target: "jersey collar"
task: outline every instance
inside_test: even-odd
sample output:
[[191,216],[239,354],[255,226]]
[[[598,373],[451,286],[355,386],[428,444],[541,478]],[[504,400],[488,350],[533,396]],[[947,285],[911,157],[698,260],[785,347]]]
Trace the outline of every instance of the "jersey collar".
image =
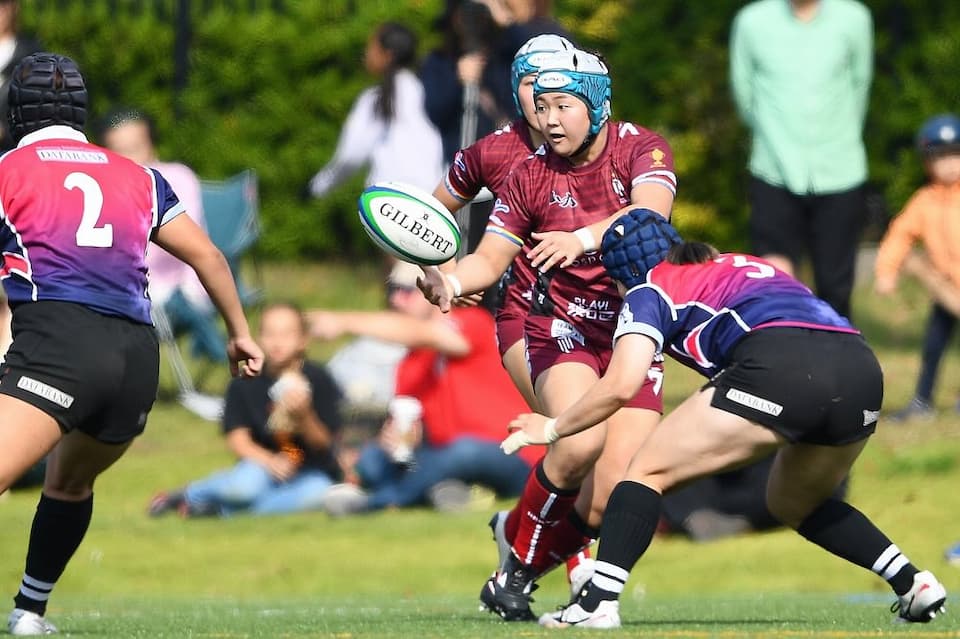
[[51,125],[25,135],[21,139],[16,148],[20,148],[41,141],[56,139],[67,139],[82,142],[87,142],[86,136],[81,132],[69,126],[63,125]]

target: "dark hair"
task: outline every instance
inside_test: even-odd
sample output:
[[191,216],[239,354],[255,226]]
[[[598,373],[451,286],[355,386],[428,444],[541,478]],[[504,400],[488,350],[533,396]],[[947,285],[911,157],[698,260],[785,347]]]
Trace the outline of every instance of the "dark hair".
[[398,70],[412,67],[416,61],[416,55],[418,42],[417,37],[407,26],[394,22],[384,22],[377,31],[377,40],[381,47],[389,54],[390,60],[380,85],[380,89],[375,108],[377,115],[385,121],[390,122],[395,115],[396,74]]
[[112,110],[105,115],[101,119],[96,131],[99,138],[103,138],[108,132],[126,123],[141,123],[146,125],[150,142],[156,146],[156,134],[155,123],[152,117],[145,113],[135,108],[125,107],[120,107]]
[[673,245],[669,250],[665,259],[669,263],[677,265],[705,263],[711,261],[719,256],[718,250],[711,245],[703,242],[693,241],[686,241],[681,243]]
[[458,58],[464,54],[490,48],[491,44],[497,41],[500,29],[487,6],[478,0],[446,0],[444,12],[434,21],[434,29],[442,34],[443,38],[440,47],[436,50],[444,55]]

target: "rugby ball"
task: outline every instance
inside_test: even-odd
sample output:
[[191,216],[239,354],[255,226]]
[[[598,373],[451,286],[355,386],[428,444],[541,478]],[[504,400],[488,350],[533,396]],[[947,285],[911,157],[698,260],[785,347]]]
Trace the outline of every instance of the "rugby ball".
[[455,257],[460,247],[461,235],[459,227],[453,215],[433,195],[413,186],[397,182],[380,182],[367,187],[359,197],[358,206],[359,217],[364,229],[373,241],[384,250],[401,260],[421,265],[434,265],[441,264]]

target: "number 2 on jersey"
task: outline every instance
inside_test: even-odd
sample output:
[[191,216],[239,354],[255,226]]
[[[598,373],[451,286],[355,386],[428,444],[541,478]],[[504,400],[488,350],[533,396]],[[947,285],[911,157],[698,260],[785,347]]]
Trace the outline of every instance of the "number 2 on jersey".
[[104,199],[102,189],[96,180],[89,175],[81,172],[73,172],[66,176],[64,183],[64,187],[69,190],[77,188],[83,193],[83,208],[80,224],[76,232],[76,246],[105,248],[113,246],[113,231],[112,224],[106,224],[101,227],[96,226],[102,211]]

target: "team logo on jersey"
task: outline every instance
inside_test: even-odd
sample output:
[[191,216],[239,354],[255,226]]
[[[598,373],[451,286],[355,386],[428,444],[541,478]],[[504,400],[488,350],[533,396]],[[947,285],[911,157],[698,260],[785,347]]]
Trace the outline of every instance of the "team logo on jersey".
[[455,156],[454,163],[457,169],[464,172],[466,171],[466,167],[462,151],[458,151]]
[[501,198],[497,198],[493,207],[492,212],[494,214],[509,214],[510,210],[509,206],[503,202]]
[[653,162],[650,167],[658,168],[667,166],[663,161],[666,156],[665,152],[658,148],[657,148],[650,152],[651,160],[652,158]]
[[580,297],[575,297],[573,301],[568,303],[567,312],[568,316],[572,318],[579,318],[596,321],[613,321],[617,316],[617,310],[612,308],[609,300],[588,299]]
[[571,353],[575,348],[575,342],[584,347],[586,342],[584,335],[571,324],[562,320],[554,319],[551,325],[551,336],[555,338],[560,349],[564,353]]
[[551,198],[550,205],[557,205],[562,208],[576,208],[578,204],[577,200],[573,196],[569,191],[562,196],[558,195],[555,191],[551,191]]
[[624,186],[622,182],[617,175],[614,174],[612,177],[612,188],[619,198],[624,199],[626,196],[626,191]]

